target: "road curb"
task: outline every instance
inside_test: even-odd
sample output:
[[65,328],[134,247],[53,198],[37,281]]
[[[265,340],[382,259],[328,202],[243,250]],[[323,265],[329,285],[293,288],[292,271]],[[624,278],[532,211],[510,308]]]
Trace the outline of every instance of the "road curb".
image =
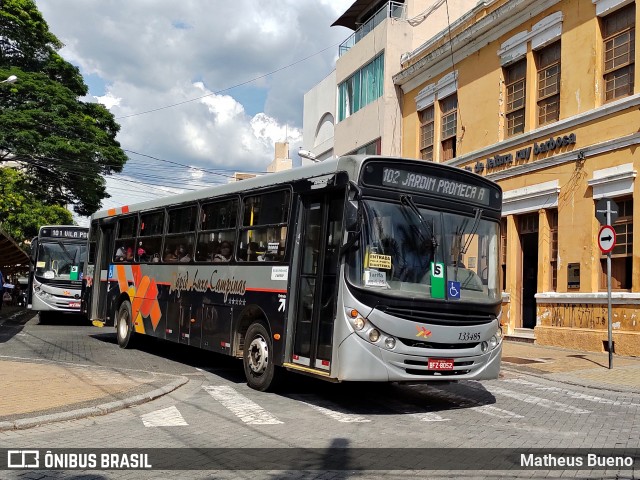
[[28,429],[45,424],[71,420],[75,420],[92,416],[103,415],[151,401],[169,393],[186,384],[190,380],[182,375],[165,386],[158,388],[146,393],[137,395],[121,400],[114,401],[100,406],[82,408],[64,412],[27,418],[23,418],[12,421],[6,421],[0,422],[0,431]]

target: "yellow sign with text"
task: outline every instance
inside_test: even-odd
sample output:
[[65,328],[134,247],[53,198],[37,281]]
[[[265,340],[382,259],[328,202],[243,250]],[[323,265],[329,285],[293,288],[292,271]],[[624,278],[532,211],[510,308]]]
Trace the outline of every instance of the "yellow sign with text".
[[392,263],[391,256],[387,255],[384,255],[369,253],[368,264],[369,268],[375,268],[386,269],[390,270],[392,267]]

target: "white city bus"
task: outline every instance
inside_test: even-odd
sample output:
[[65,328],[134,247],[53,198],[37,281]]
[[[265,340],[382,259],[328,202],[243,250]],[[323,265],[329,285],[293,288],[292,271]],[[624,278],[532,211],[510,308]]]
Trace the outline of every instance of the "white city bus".
[[31,249],[31,259],[27,303],[29,308],[39,312],[41,321],[59,313],[80,313],[82,280],[83,271],[87,253],[88,228],[84,227],[64,225],[41,226],[38,236],[32,240]]
[[128,348],[135,336],[144,334],[242,358],[249,386],[266,391],[283,369],[334,381],[422,382],[496,378],[499,372],[502,343],[500,322],[499,235],[502,195],[498,185],[466,170],[418,160],[370,156],[348,156],[292,170],[97,213],[92,216],[82,305],[93,323],[115,325],[119,346]]

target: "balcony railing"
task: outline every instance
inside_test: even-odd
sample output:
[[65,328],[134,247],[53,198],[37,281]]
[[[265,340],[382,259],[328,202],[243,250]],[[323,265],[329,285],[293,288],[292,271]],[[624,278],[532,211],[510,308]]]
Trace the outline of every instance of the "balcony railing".
[[351,49],[358,42],[377,27],[384,20],[387,18],[405,19],[405,4],[391,1],[382,7],[368,20],[363,24],[349,37],[339,46],[339,56],[341,56]]

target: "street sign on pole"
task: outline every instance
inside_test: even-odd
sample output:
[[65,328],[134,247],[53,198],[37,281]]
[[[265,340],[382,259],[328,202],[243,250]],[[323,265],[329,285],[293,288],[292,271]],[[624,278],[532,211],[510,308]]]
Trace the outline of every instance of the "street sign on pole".
[[[607,315],[608,319],[607,324],[607,332],[609,335],[608,347],[609,353],[609,370],[613,369],[613,338],[611,312],[611,251],[616,245],[616,232],[611,224],[618,216],[618,207],[613,200],[607,199],[601,199],[596,207],[596,217],[603,224],[598,233],[598,246],[602,252],[607,254]],[[603,223],[600,219],[601,212],[604,210],[606,222]],[[604,200],[604,209],[598,211],[598,208]],[[615,208],[612,208],[611,204],[615,205]]]
[[[595,215],[601,225],[611,225],[618,217],[619,211],[618,206],[615,201],[608,198],[601,198],[596,204]],[[608,213],[609,217],[606,217]]]
[[614,248],[616,241],[616,236],[615,231],[612,226],[608,225],[603,225],[600,229],[598,236],[598,245],[603,253],[609,253]]

